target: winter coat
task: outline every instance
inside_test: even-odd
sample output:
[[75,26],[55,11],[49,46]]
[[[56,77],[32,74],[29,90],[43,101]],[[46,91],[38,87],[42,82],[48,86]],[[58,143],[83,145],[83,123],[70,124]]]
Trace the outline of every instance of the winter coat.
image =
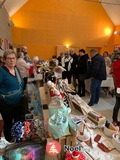
[[114,83],[116,88],[119,88],[120,86],[120,59],[118,60],[114,60],[113,63],[112,69],[113,69]]
[[70,56],[74,59],[73,60],[71,68],[72,73],[75,73],[77,68],[76,66],[78,61],[78,56],[75,52],[73,55]]
[[88,54],[84,54],[83,56],[79,56],[78,59],[78,74],[86,74],[87,72],[87,63],[89,56],[88,58]]
[[100,80],[106,80],[107,75],[106,72],[106,67],[104,58],[98,53],[99,54],[97,54],[93,57],[91,59],[90,73],[90,77]]

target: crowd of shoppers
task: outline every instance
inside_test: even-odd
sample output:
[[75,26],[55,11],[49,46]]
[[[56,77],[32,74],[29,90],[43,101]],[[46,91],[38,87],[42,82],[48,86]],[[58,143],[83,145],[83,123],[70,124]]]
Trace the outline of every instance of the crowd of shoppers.
[[[112,62],[108,57],[108,53],[104,52],[103,56],[98,53],[95,49],[90,50],[88,55],[84,49],[80,49],[77,55],[75,52],[73,48],[69,50],[65,51],[65,53],[61,52],[59,57],[58,58],[54,57],[53,58],[57,60],[57,64],[55,65],[59,65],[62,66],[65,70],[62,74],[62,79],[68,79],[68,84],[71,84],[72,81],[74,86],[76,92],[77,91],[76,82],[77,78],[78,80],[78,95],[81,97],[85,96],[85,80],[90,78],[91,80],[90,91],[90,100],[88,104],[88,105],[92,107],[95,104],[99,102],[100,95],[100,91],[102,80],[106,80],[107,76],[106,69],[106,67],[112,68],[114,81],[115,85],[115,90],[116,102],[113,111],[113,123],[116,125],[120,125],[119,121],[118,120],[118,114],[120,107],[120,53],[116,53],[112,58]],[[27,47],[23,46],[22,48],[22,52],[17,53],[17,54],[11,49],[5,51],[3,57],[2,64],[0,68],[0,112],[4,121],[4,134],[7,141],[11,141],[12,139],[10,132],[12,126],[14,122],[18,121],[22,115],[22,106],[21,108],[22,102],[23,92],[26,86],[28,74],[28,70],[30,69],[30,64],[28,63],[30,59],[27,52]],[[20,92],[16,102],[15,97],[11,98],[12,103],[8,103],[7,99],[3,98],[9,93],[13,93],[17,90],[19,90],[20,88]],[[21,79],[21,83],[19,83],[19,78]],[[19,73],[19,77],[18,79],[18,75]]]

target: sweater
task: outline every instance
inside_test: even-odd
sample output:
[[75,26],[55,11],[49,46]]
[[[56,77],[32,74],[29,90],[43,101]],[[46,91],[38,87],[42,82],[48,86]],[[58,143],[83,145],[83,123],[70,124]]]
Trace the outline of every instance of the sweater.
[[18,58],[17,62],[16,66],[17,64],[17,67],[20,71],[22,78],[28,77],[28,72],[30,68],[30,65],[27,63],[26,62],[24,59],[20,58]]
[[114,60],[113,63],[113,67],[112,65],[113,70],[114,82],[116,88],[120,88],[120,59],[118,60]]
[[[19,89],[19,84],[17,76],[13,76],[5,66],[1,67],[0,68],[0,93],[5,94],[6,94],[11,91],[13,91]],[[24,83],[22,80],[22,85],[21,85],[23,89],[23,85]],[[19,70],[18,71],[20,74]]]

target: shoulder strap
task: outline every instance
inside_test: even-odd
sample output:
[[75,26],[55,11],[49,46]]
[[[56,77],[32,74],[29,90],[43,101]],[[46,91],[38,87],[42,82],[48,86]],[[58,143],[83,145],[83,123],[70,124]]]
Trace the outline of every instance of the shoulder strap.
[[16,75],[18,79],[19,84],[21,84],[22,80],[19,73],[18,72],[17,68],[15,68]]

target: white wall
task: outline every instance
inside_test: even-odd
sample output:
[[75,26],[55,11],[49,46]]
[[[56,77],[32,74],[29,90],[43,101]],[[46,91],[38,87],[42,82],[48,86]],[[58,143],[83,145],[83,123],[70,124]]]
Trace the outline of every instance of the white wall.
[[[4,49],[5,49],[4,46],[4,40],[6,39],[8,41],[8,45],[10,43],[12,43],[12,39],[11,28],[8,24],[9,20],[9,16],[5,8],[3,7],[4,8],[0,8],[0,37],[3,41],[2,42],[2,46],[0,46]],[[0,55],[4,53],[3,52],[0,48]]]

